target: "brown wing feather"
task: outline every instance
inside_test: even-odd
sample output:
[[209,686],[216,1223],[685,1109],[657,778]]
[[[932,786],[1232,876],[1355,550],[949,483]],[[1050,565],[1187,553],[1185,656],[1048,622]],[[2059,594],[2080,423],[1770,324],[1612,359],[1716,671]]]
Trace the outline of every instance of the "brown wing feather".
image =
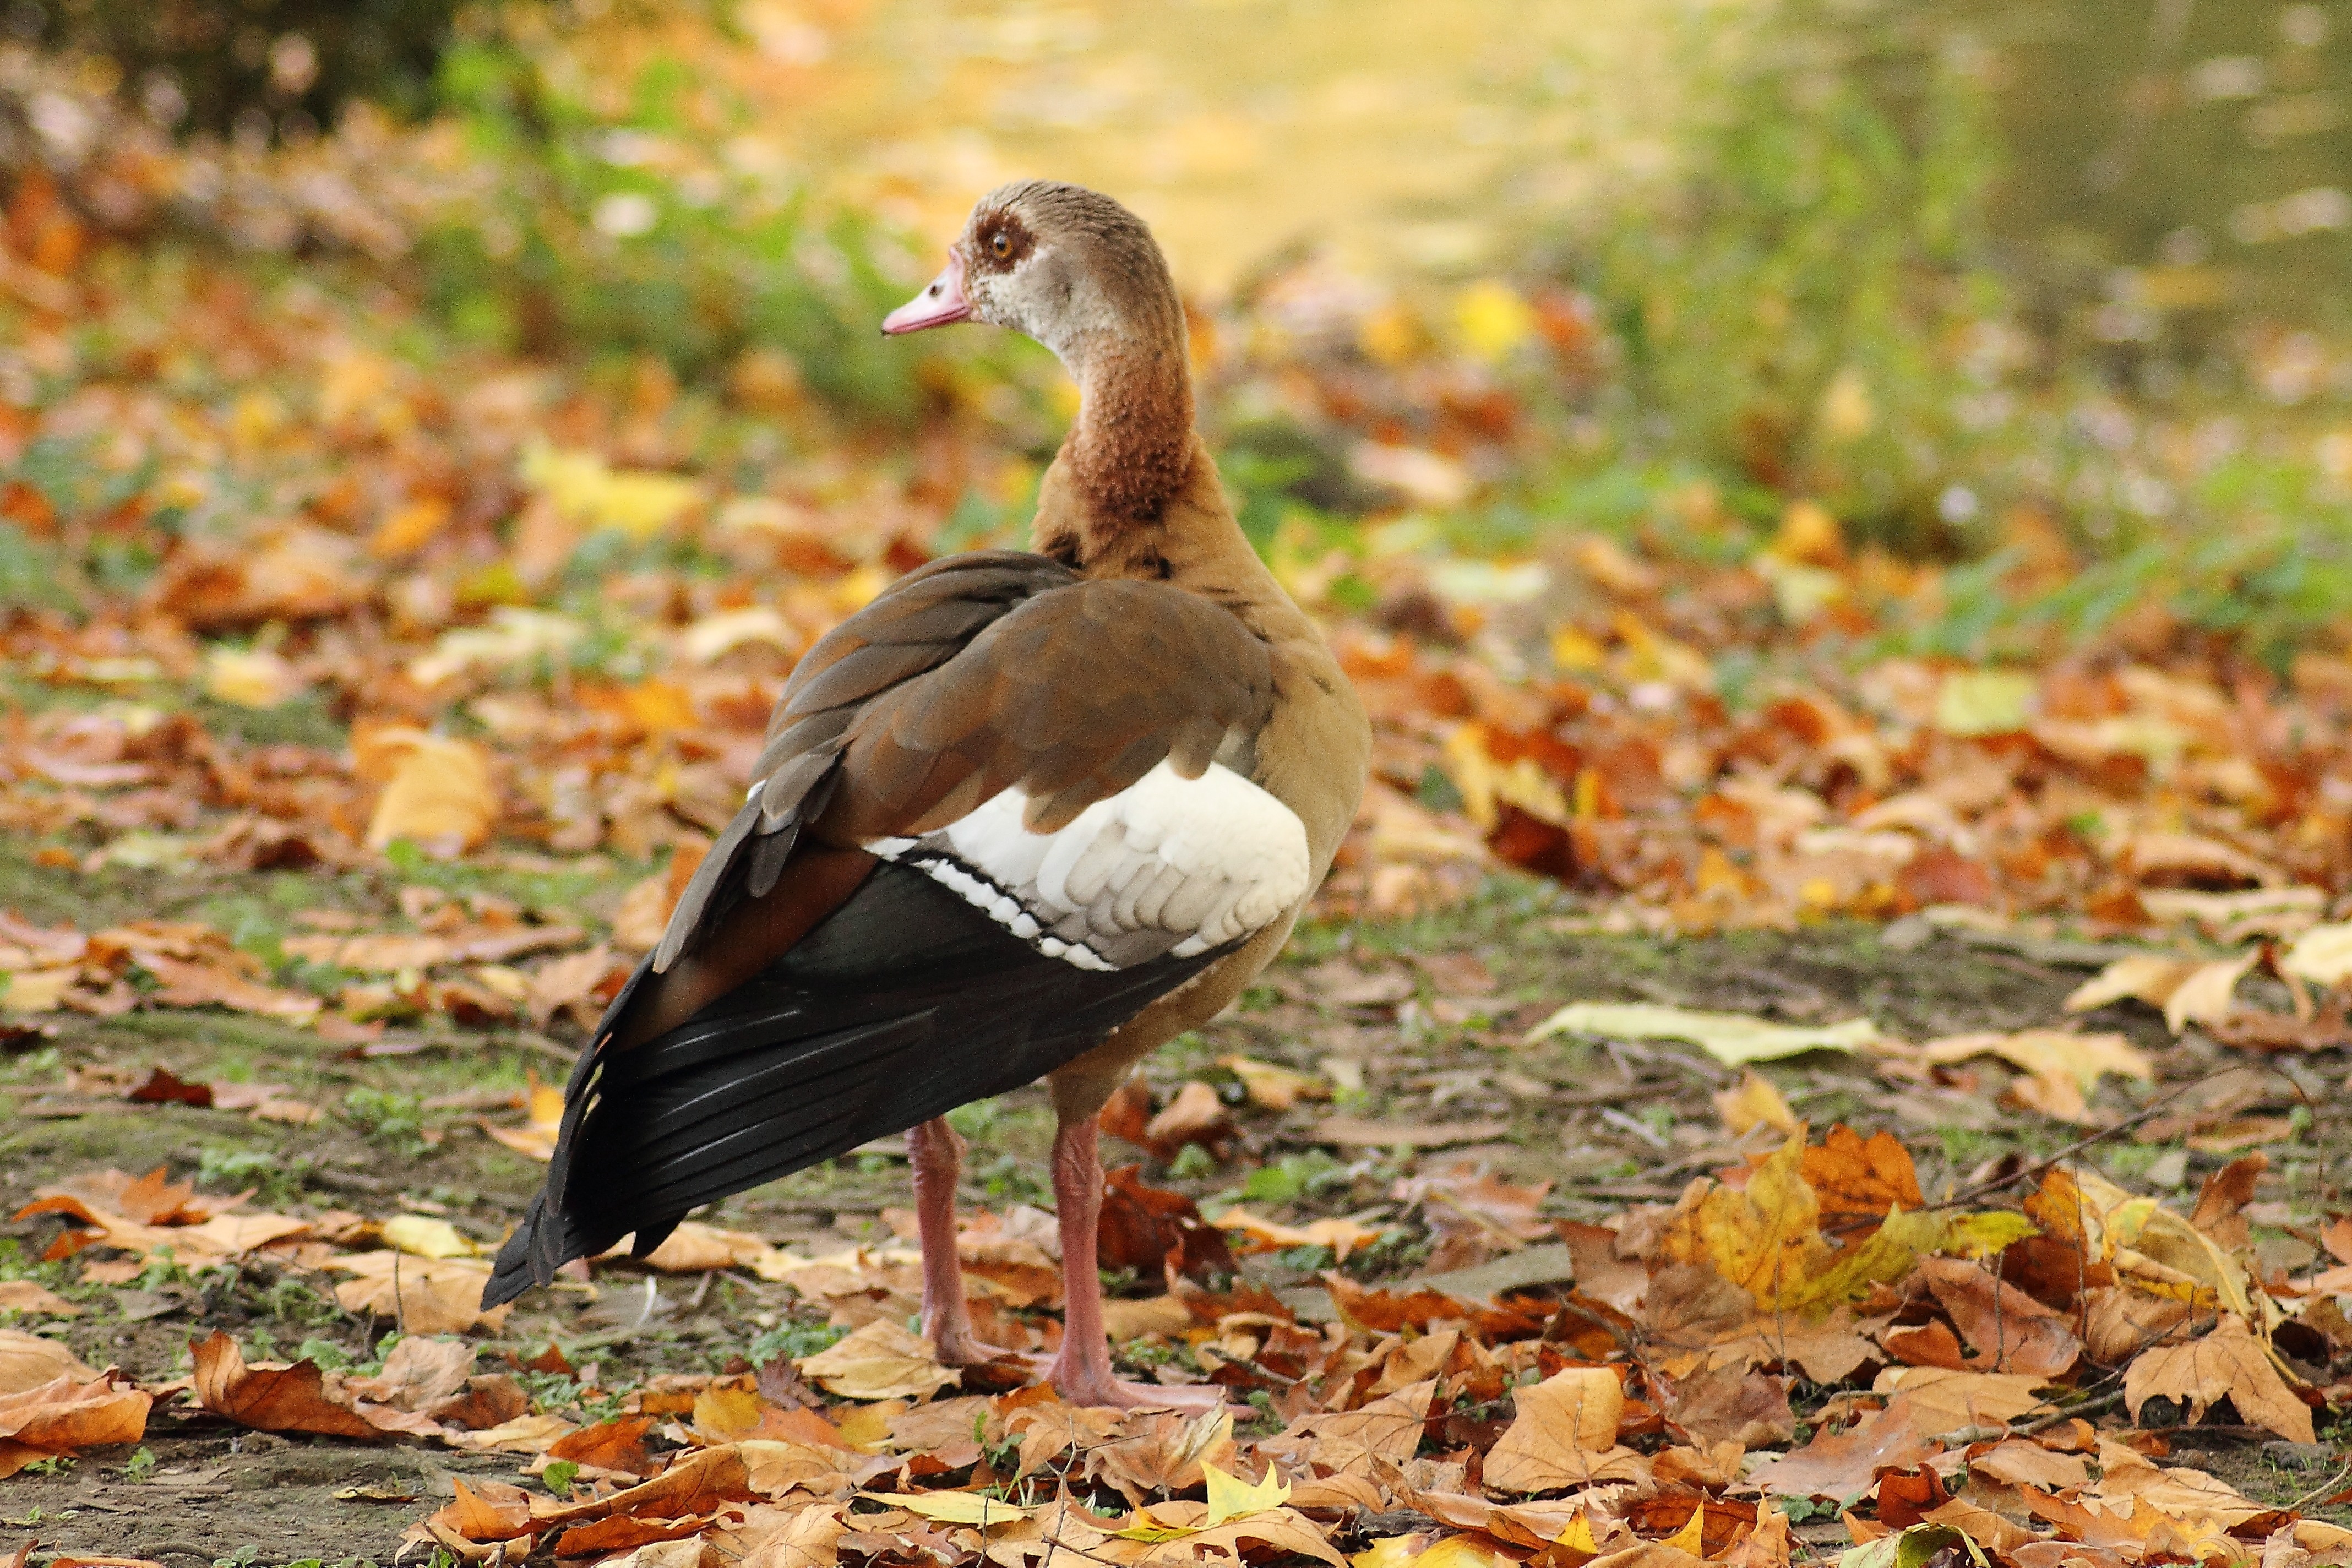
[[818,642],[797,666],[771,723],[750,803],[721,837],[682,897],[654,963],[659,972],[706,942],[744,899],[766,899],[805,832],[833,847],[930,831],[1014,784],[1032,795],[1031,826],[1051,831],[1172,756],[1188,777],[1202,773],[1229,731],[1261,727],[1274,699],[1267,647],[1234,616],[1210,601],[1159,582],[1086,580],[1048,558],[1017,551],[948,557],[908,574]]

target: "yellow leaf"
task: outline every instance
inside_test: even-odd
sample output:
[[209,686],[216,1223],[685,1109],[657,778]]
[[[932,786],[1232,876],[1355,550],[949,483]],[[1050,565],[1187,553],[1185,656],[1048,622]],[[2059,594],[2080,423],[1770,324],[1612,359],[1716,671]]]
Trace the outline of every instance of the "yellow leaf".
[[1206,1479],[1209,1511],[1201,1528],[1209,1529],[1285,1504],[1290,1494],[1290,1486],[1280,1479],[1271,1462],[1258,1483],[1246,1482],[1205,1461],[1202,1467]]
[[1329,1088],[1317,1077],[1238,1054],[1221,1058],[1220,1064],[1239,1077],[1253,1103],[1278,1111],[1289,1110],[1301,1100],[1328,1100]]
[[449,503],[442,497],[431,496],[411,501],[388,513],[371,536],[367,546],[371,554],[380,559],[392,559],[410,553],[436,537],[453,515]]
[[1745,1072],[1738,1085],[1711,1097],[1728,1131],[1737,1137],[1761,1124],[1789,1136],[1801,1136],[1804,1127],[1776,1088],[1767,1079],[1751,1068]]
[[2334,986],[2352,976],[2352,921],[2314,926],[2301,934],[2280,960],[2281,971],[2315,984]]
[[1500,361],[1531,335],[1537,323],[1534,310],[1515,289],[1501,280],[1485,279],[1468,285],[1455,300],[1455,321],[1465,345],[1474,357],[1489,363]]
[[1706,1556],[1703,1542],[1706,1512],[1705,1504],[1702,1500],[1693,1510],[1682,1528],[1662,1541],[1661,1544],[1699,1557]]
[[354,745],[363,777],[371,772],[371,762],[388,770],[388,778],[370,821],[365,842],[376,849],[404,838],[435,855],[452,856],[486,843],[499,815],[499,800],[485,753],[470,742],[431,734],[405,725],[378,731]]
[[942,1491],[915,1494],[867,1492],[864,1496],[938,1521],[987,1528],[1014,1523],[1028,1517],[1030,1511],[1010,1501],[971,1492]]
[[1376,1538],[1368,1549],[1350,1557],[1351,1568],[1405,1568],[1427,1551],[1427,1535],[1419,1533]]
[[1734,1066],[1784,1058],[1814,1049],[1855,1050],[1874,1044],[1882,1036],[1871,1019],[1857,1018],[1829,1026],[1807,1026],[1780,1025],[1742,1015],[1708,1012],[1659,1005],[1579,1003],[1562,1006],[1527,1036],[1528,1045],[1559,1034],[1573,1032],[1632,1040],[1671,1039],[1698,1044],[1719,1061]]
[[1841,368],[1825,389],[1818,408],[1819,431],[1832,444],[1847,444],[1864,437],[1875,426],[1877,413],[1865,375],[1855,366]]
[[283,657],[267,649],[242,650],[217,644],[207,650],[204,667],[205,690],[215,700],[254,710],[266,710],[279,706],[304,690],[308,683]]
[[384,1221],[381,1227],[383,1240],[395,1250],[413,1256],[434,1259],[478,1257],[482,1249],[457,1230],[447,1220],[405,1213]]
[[699,483],[660,472],[614,469],[593,452],[560,450],[540,441],[526,450],[521,468],[525,482],[549,498],[560,512],[589,528],[614,528],[641,541],[666,531],[704,496]]
[[1448,1536],[1412,1559],[1413,1568],[1500,1568],[1514,1561],[1504,1556],[1491,1539],[1478,1534],[1465,1533]]
[[1947,674],[1938,690],[1935,719],[1936,728],[1953,736],[1970,737],[2021,732],[2029,726],[2036,705],[2038,684],[2029,672],[2004,669],[1954,670]]
[[1930,1042],[1921,1048],[1924,1059],[1936,1064],[1949,1064],[1983,1055],[1994,1055],[2039,1076],[2066,1076],[2085,1090],[2095,1088],[2102,1076],[2109,1072],[2153,1082],[2154,1069],[2147,1057],[2119,1033],[2078,1034],[2049,1029],[2031,1029],[2009,1035],[1986,1034],[1952,1037]]
[[1551,631],[1549,641],[1550,650],[1555,666],[1563,672],[1582,673],[1599,669],[1605,662],[1606,649],[1600,642],[1572,625],[1563,625]]

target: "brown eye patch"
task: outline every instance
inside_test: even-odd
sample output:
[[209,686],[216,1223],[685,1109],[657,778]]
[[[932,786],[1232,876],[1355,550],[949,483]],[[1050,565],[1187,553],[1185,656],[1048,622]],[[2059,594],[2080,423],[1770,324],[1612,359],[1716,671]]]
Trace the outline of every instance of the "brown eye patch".
[[1006,213],[995,213],[984,218],[975,229],[975,258],[982,266],[995,271],[1009,270],[1029,254],[1034,246],[1033,237],[1017,217]]

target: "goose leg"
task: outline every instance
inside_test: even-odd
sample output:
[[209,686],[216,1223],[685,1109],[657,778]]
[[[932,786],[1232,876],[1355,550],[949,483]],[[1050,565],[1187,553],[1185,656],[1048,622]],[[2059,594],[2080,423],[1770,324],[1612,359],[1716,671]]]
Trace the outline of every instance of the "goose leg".
[[922,1333],[935,1343],[940,1363],[950,1365],[974,1365],[1008,1353],[976,1338],[971,1323],[958,1261],[954,1199],[966,1142],[942,1117],[910,1128],[907,1135],[913,1188],[919,1222],[923,1270]]
[[1098,1157],[1097,1122],[1091,1114],[1061,1120],[1053,1148],[1052,1167],[1065,1273],[1066,1306],[1062,1345],[1048,1371],[1048,1379],[1067,1402],[1082,1406],[1212,1409],[1224,1401],[1221,1387],[1171,1387],[1126,1382],[1113,1376],[1103,1312],[1097,1258],[1097,1231],[1105,1179]]

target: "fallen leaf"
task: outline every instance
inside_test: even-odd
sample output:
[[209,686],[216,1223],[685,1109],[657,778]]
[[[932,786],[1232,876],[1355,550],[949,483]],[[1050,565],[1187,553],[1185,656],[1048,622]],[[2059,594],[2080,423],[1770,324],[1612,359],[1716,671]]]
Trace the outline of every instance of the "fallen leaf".
[[1203,1464],[1208,1510],[1200,1528],[1213,1530],[1230,1521],[1279,1508],[1288,1500],[1291,1489],[1269,1464],[1258,1482],[1247,1482],[1211,1464]]
[[1868,1018],[1853,1018],[1832,1026],[1783,1026],[1744,1015],[1700,1011],[1660,1005],[1574,1003],[1559,1008],[1528,1033],[1525,1043],[1533,1044],[1559,1034],[1571,1033],[1633,1040],[1678,1040],[1698,1045],[1717,1059],[1730,1066],[1778,1059],[1812,1050],[1856,1051],[1875,1044],[1883,1036]]
[[625,1416],[580,1427],[555,1439],[544,1451],[549,1459],[571,1461],[593,1470],[647,1479],[659,1471],[662,1465],[648,1455],[644,1440],[656,1424],[655,1416]]
[[500,811],[486,753],[472,742],[436,735],[411,726],[393,725],[353,733],[353,747],[361,776],[384,784],[366,829],[365,844],[379,850],[396,840],[407,840],[436,855],[453,856],[486,843]]
[[2338,986],[2352,974],[2352,921],[2317,924],[2303,931],[2277,961],[2280,973],[2322,986]]
[[137,1443],[143,1437],[152,1396],[115,1373],[89,1374],[86,1368],[68,1372],[36,1386],[0,1392],[0,1478],[12,1476],[26,1466],[47,1457],[74,1454],[83,1448]]
[[1965,1426],[1999,1426],[2049,1408],[2035,1392],[2046,1381],[2038,1375],[1907,1366],[1884,1368],[1874,1382],[1874,1393],[1903,1395],[1902,1403],[1927,1433],[1941,1433]]
[[801,1373],[830,1392],[844,1397],[870,1401],[924,1396],[961,1381],[958,1373],[939,1363],[935,1346],[893,1321],[878,1319],[857,1329],[826,1350],[794,1361]]
[[2021,1290],[1998,1279],[1977,1265],[1955,1259],[1929,1258],[1920,1260],[1919,1274],[1982,1363],[1979,1369],[2056,1378],[2071,1369],[2080,1356],[2082,1346],[2061,1315]]
[[199,1405],[244,1426],[270,1432],[302,1432],[371,1440],[383,1435],[346,1402],[328,1398],[321,1370],[308,1358],[285,1368],[249,1368],[236,1342],[216,1329],[208,1338],[191,1346],[194,1362],[192,1384]]
[[1748,1474],[1748,1479],[1770,1496],[1807,1499],[1818,1498],[1844,1504],[1870,1490],[1884,1472],[1915,1468],[1939,1452],[1939,1446],[1922,1430],[1922,1421],[1906,1398],[1898,1395],[1881,1410],[1869,1414],[1845,1432],[1823,1430],[1803,1447],[1772,1458]]
[[482,1249],[445,1219],[413,1214],[403,1214],[383,1222],[379,1229],[383,1239],[397,1251],[415,1257],[431,1259],[477,1257]]
[[1097,1224],[1097,1252],[1102,1268],[1134,1269],[1144,1279],[1164,1279],[1171,1270],[1179,1277],[1200,1279],[1234,1272],[1238,1267],[1223,1233],[1207,1223],[1193,1200],[1183,1194],[1152,1186],[1142,1180],[1140,1164],[1127,1164],[1107,1171],[1103,1203]]
[[1256,1244],[1251,1251],[1264,1251],[1296,1247],[1326,1247],[1332,1251],[1336,1261],[1343,1264],[1351,1250],[1376,1241],[1388,1233],[1382,1228],[1343,1218],[1320,1218],[1300,1226],[1291,1226],[1251,1214],[1247,1209],[1236,1205],[1223,1212],[1211,1223],[1220,1229],[1243,1233]]
[[1402,1388],[1351,1411],[1309,1415],[1294,1422],[1282,1433],[1257,1445],[1264,1451],[1308,1459],[1328,1475],[1374,1476],[1376,1463],[1401,1466],[1411,1460],[1419,1448],[1437,1384],[1433,1378]]
[[404,1337],[384,1359],[381,1372],[372,1376],[349,1378],[345,1385],[355,1397],[405,1411],[419,1412],[448,1399],[467,1385],[477,1355],[474,1348],[460,1342],[412,1334]]
[[335,1289],[338,1301],[347,1311],[376,1313],[412,1334],[463,1333],[478,1326],[498,1329],[512,1308],[510,1303],[485,1310],[478,1304],[489,1274],[488,1261],[476,1258],[422,1258],[387,1250],[333,1257],[325,1267],[356,1276]]
[[2123,999],[2137,999],[2163,1011],[2169,1030],[2177,1036],[2189,1024],[2219,1024],[2231,1010],[2236,985],[2260,957],[2259,946],[2233,959],[2210,962],[2137,953],[2115,961],[2069,995],[2063,1005],[2067,1012],[2086,1012]]
[[1489,1142],[1508,1136],[1512,1124],[1502,1121],[1421,1123],[1387,1123],[1349,1116],[1331,1116],[1324,1119],[1312,1131],[1311,1141],[1345,1147],[1384,1148],[1440,1148]]
[[1738,1138],[1760,1124],[1790,1137],[1800,1136],[1804,1127],[1775,1086],[1751,1068],[1744,1072],[1740,1082],[1732,1089],[1717,1092],[1711,1098],[1728,1131]]
[[86,1383],[99,1374],[79,1360],[66,1344],[16,1328],[0,1328],[0,1394],[14,1394],[46,1386],[62,1378]]
[[1665,1410],[1666,1418],[1702,1447],[1710,1448],[1720,1443],[1735,1443],[1745,1449],[1760,1449],[1786,1443],[1794,1436],[1795,1423],[1783,1380],[1747,1370],[1743,1362],[1729,1362],[1694,1373],[1678,1383]]
[[1622,1384],[1616,1372],[1607,1368],[1570,1367],[1535,1385],[1514,1390],[1515,1418],[1486,1456],[1485,1473],[1489,1486],[1517,1492],[1538,1492],[1587,1485],[1607,1479],[1633,1479],[1639,1472],[1638,1457],[1615,1446],[1624,1406]]
[[1220,1058],[1220,1065],[1236,1074],[1253,1103],[1275,1111],[1286,1111],[1303,1100],[1328,1100],[1330,1088],[1319,1078],[1241,1055],[1232,1055]]
[[[28,1279],[0,1280],[0,1311],[16,1310],[30,1316],[68,1318],[80,1315],[82,1308],[66,1300],[36,1281]],[[9,1392],[5,1373],[0,1373],[0,1392]],[[5,1361],[5,1347],[0,1345],[0,1361]]]
[[2195,1424],[2216,1401],[2228,1397],[2247,1423],[2272,1430],[2292,1443],[2315,1442],[2311,1410],[2292,1393],[2263,1344],[2239,1316],[2226,1313],[2210,1333],[2188,1343],[2146,1350],[2131,1363],[2125,1376],[2125,1401],[2136,1422],[2147,1399],[2160,1396],[2184,1407],[2186,1422]]

